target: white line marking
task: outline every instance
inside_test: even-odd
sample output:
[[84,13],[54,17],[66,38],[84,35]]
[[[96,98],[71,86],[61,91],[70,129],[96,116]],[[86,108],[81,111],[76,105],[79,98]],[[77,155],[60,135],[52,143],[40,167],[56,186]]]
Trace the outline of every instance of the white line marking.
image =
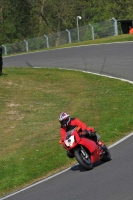
[[66,169],[51,176],[43,180],[37,182],[27,187],[17,191],[18,192],[15,192],[4,197],[0,199],[1,200],[7,199],[7,198],[15,195],[26,190],[31,188],[46,181],[59,175],[69,170],[70,169],[72,168],[70,167]]
[[[40,181],[38,181],[38,182],[31,185],[27,187],[17,191],[18,192],[13,193],[2,198],[0,200],[3,200],[15,195],[26,190],[31,188],[35,186],[51,179],[63,173],[68,171],[73,167],[79,164],[75,164],[75,165],[66,169],[51,176]],[[109,149],[117,145],[125,140],[130,137],[133,136],[133,132],[131,133],[118,141],[108,147]]]
[[[2,198],[0,198],[0,200],[2,200],[7,199],[7,198],[15,195],[30,188],[42,183],[59,175],[71,169],[71,167],[70,167],[66,169],[51,176],[45,179],[31,185],[16,192],[6,196]],[[131,81],[124,79],[119,78],[111,76],[104,75],[96,73],[89,72],[83,71],[81,72],[88,73],[96,75],[103,76],[110,78],[112,78],[127,82],[133,84],[133,81]],[[113,144],[108,147],[109,149],[124,141],[125,140],[130,137],[133,136],[133,132],[129,134]],[[82,71],[80,70],[74,70],[77,71]],[[70,69],[65,69],[68,70],[72,70]],[[86,44],[85,46],[87,46]],[[60,69],[62,69],[61,67]]]
[[108,147],[109,148],[111,148],[122,142],[132,136],[133,136],[133,132],[131,132],[131,133],[121,139]]

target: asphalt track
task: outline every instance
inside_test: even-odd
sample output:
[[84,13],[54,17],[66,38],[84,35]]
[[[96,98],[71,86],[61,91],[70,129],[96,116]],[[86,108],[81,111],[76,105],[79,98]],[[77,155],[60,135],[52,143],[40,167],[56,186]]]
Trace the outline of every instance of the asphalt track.
[[[52,178],[42,181],[35,185],[14,194],[1,199],[14,200],[78,200],[133,200],[133,158],[132,154],[133,148],[133,133],[130,136],[118,144],[111,147],[110,150],[112,157],[111,161],[104,164],[100,162],[95,165],[94,169],[90,171],[86,171],[81,168],[78,164],[74,166],[62,173],[57,175]],[[9,57],[4,58],[4,67],[13,67],[11,66],[22,67],[28,66],[33,67],[56,67],[80,70],[116,77],[128,80],[133,82],[133,42],[127,43],[120,43],[96,45],[77,47],[62,49],[47,51],[15,56]]]

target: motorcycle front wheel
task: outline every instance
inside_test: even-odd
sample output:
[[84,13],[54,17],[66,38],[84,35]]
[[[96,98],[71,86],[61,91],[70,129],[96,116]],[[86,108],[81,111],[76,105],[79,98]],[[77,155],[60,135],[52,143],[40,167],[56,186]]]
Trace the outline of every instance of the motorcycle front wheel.
[[107,162],[111,160],[111,155],[109,149],[104,145],[106,147],[105,151],[101,160],[103,162]]
[[79,164],[86,170],[91,170],[93,167],[93,165],[88,154],[85,149],[83,149],[77,148],[76,150],[75,148],[74,155]]

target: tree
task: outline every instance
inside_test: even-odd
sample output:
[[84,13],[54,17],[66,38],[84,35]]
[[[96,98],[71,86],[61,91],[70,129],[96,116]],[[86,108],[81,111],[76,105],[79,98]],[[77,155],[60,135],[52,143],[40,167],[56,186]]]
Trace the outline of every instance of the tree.
[[22,40],[26,38],[31,38],[50,34],[55,33],[69,29],[76,28],[76,16],[82,16],[82,18],[79,22],[79,26],[87,25],[91,23],[109,20],[113,17],[117,19],[133,19],[133,0],[126,0],[126,2],[123,0],[22,0],[0,0],[0,24],[1,28],[0,37],[0,42],[3,43],[7,42],[11,43],[18,40]]

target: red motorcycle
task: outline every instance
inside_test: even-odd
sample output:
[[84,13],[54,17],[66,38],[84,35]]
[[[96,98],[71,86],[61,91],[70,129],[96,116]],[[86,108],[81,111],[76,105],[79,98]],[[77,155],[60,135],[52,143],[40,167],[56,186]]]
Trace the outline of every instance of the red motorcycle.
[[66,135],[66,137],[64,141],[60,141],[60,142],[66,150],[70,153],[72,157],[75,157],[79,164],[86,170],[90,170],[93,168],[93,164],[96,162],[102,160],[100,161],[106,162],[110,160],[111,160],[111,155],[108,149],[102,141],[98,139],[97,143],[92,140],[88,138],[82,137],[80,137],[80,134],[79,134],[81,130],[80,127],[77,127],[72,130],[67,132]]

